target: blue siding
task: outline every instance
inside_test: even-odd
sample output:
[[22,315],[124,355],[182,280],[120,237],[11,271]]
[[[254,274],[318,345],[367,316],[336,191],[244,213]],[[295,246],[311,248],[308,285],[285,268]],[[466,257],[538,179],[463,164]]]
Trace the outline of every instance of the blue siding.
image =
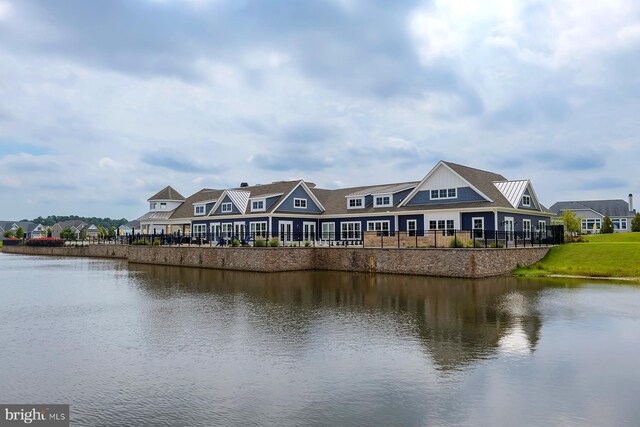
[[417,234],[420,236],[424,235],[425,226],[424,221],[424,215],[401,215],[398,217],[399,225],[399,231],[404,232],[408,231],[407,220],[416,220]]
[[373,203],[373,196],[371,195],[367,195],[369,196],[365,196],[365,207],[371,206]]
[[498,230],[504,231],[504,224],[501,224],[505,217],[513,217],[516,224],[514,224],[514,229],[519,232],[523,231],[523,219],[530,219],[532,224],[532,229],[535,229],[538,225],[539,220],[543,220],[547,223],[547,227],[550,227],[551,223],[549,218],[547,217],[523,214],[516,214],[510,213],[498,212]]
[[423,205],[444,204],[466,202],[470,202],[487,201],[470,187],[457,187],[457,197],[450,199],[430,199],[430,190],[425,190],[417,192],[407,204],[408,206]]
[[[214,214],[217,215],[225,215],[242,214],[228,196],[225,196],[225,197],[220,205]],[[228,212],[222,213],[221,211],[222,207],[222,203],[226,203],[231,201],[232,205],[232,212]]]
[[215,204],[216,203],[207,203],[205,206],[205,213],[208,214],[211,210]]
[[281,197],[279,196],[274,196],[272,197],[266,198],[265,205],[265,209],[267,210]]
[[526,195],[530,197],[531,199],[531,206],[527,207],[522,204],[522,198],[519,202],[519,204],[518,208],[520,209],[533,210],[538,210],[538,208],[533,197],[531,195],[528,189],[528,187],[523,194]]
[[413,188],[411,188],[394,194],[393,197],[393,205],[396,206],[411,192]]
[[[277,212],[307,213],[320,213],[321,211],[319,207],[315,204],[309,194],[300,186],[294,190],[292,194],[287,197],[276,211]],[[307,208],[303,209],[294,207],[294,198],[301,198],[307,200]]]
[[334,223],[335,231],[336,235],[334,240],[340,240],[341,228],[341,223],[346,222],[360,222],[361,226],[361,231],[364,232],[367,230],[367,221],[389,221],[390,227],[390,235],[392,236],[396,234],[394,232],[396,228],[395,220],[395,216],[386,216],[364,217],[358,216],[360,217],[352,217],[336,219],[329,219],[325,220],[321,219],[319,223],[318,233],[322,231],[322,223]]
[[319,238],[321,231],[319,220],[314,218],[295,218],[273,217],[272,220],[272,227],[270,231],[271,235],[277,235],[280,230],[280,222],[292,222],[293,224],[294,241],[303,241],[303,222],[311,222],[315,223],[316,227],[316,234],[317,238]]
[[473,226],[472,219],[475,218],[480,217],[484,218],[484,230],[495,230],[495,216],[493,212],[474,212],[472,213],[462,213],[462,230],[471,230]]

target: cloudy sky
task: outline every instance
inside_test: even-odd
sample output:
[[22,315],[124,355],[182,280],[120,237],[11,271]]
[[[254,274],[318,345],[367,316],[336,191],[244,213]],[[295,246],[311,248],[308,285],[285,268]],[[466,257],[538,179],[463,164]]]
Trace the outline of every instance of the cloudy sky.
[[560,199],[625,198],[629,192],[640,194],[640,2],[631,0],[539,0],[329,1],[171,0],[0,0],[0,219],[20,219],[55,213],[135,218],[146,211],[146,199],[169,183],[186,196],[204,187],[218,188],[301,177],[328,188],[421,179],[440,158],[499,173],[511,179],[531,178],[541,200],[548,205]]

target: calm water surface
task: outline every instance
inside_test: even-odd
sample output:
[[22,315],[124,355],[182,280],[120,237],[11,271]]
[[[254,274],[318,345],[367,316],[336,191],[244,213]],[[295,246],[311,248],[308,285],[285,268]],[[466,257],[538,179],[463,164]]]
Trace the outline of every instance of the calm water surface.
[[325,272],[258,274],[127,264],[121,261],[0,255],[0,403],[70,403],[73,425],[153,426],[274,425],[436,425],[529,425],[596,426],[640,425],[640,285],[561,280],[527,280],[504,278],[475,281]]

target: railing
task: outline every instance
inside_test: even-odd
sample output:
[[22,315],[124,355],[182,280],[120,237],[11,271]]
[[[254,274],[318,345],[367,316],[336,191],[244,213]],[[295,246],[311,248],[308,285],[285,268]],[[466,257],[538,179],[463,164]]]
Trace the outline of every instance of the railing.
[[187,236],[177,234],[137,234],[108,238],[92,237],[82,240],[68,240],[65,244],[78,246],[91,244],[108,245],[151,245],[174,246],[197,246],[224,247],[228,246],[247,247],[295,247],[352,246],[375,248],[502,248],[544,246],[564,243],[564,229],[560,226],[551,226],[544,230],[520,231],[500,231],[483,229],[465,230],[451,229],[429,230],[395,230],[361,231],[353,230],[335,233],[295,232],[272,233],[262,232],[247,233],[240,235],[230,232],[215,233],[209,232],[197,232]]

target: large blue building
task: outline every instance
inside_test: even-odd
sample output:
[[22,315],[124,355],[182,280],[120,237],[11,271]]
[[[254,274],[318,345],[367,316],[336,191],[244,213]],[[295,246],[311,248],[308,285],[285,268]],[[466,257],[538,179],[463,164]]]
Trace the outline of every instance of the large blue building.
[[533,233],[546,230],[554,214],[540,204],[530,180],[508,180],[502,175],[449,162],[441,161],[420,181],[397,183],[331,190],[318,188],[313,184],[302,180],[274,182],[270,184],[239,187],[221,190],[204,189],[186,198],[169,186],[149,199],[150,211],[139,219],[143,232],[161,234],[201,235],[245,238],[256,235],[277,236],[282,240],[335,240],[339,241],[360,240],[366,231],[375,231],[379,235],[393,235],[397,232],[409,235],[423,235],[435,230],[451,233],[455,230],[475,230],[479,237],[486,231],[517,232],[526,239]]

